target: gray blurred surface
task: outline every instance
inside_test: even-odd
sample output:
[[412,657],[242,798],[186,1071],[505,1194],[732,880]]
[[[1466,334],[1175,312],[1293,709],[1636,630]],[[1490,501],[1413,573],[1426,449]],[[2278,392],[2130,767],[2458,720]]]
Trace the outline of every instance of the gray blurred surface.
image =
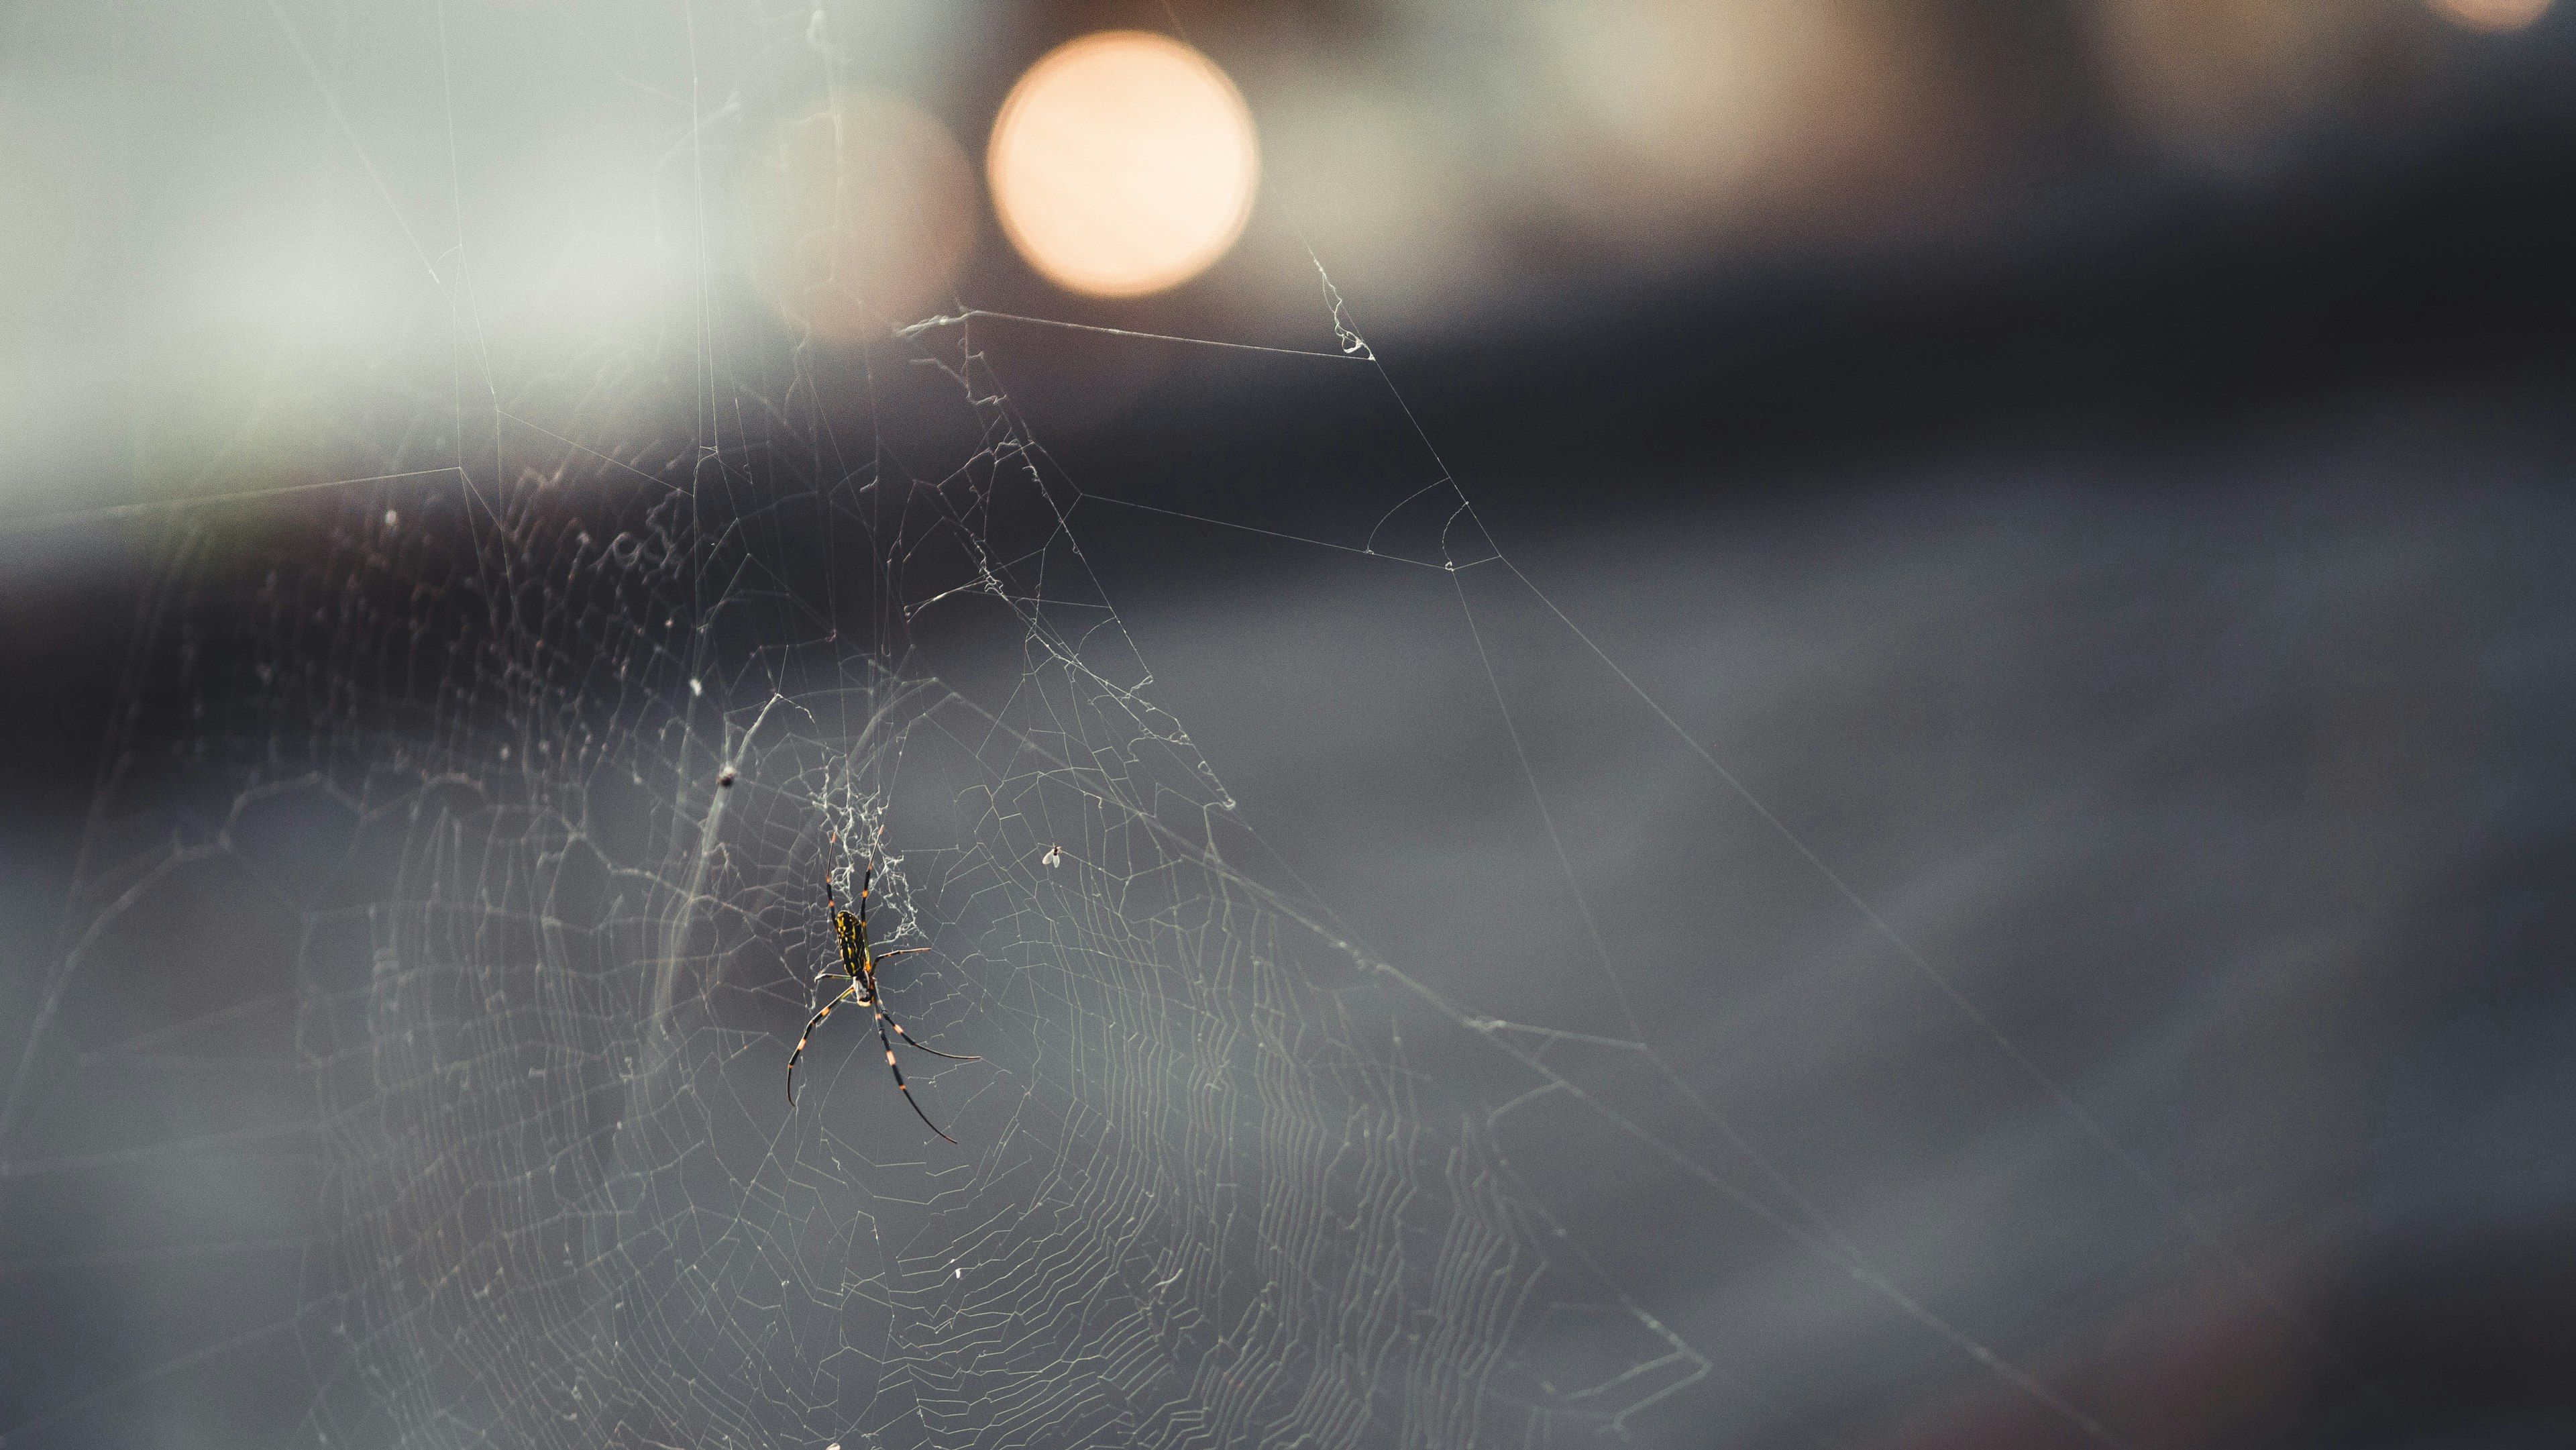
[[[2555,1146],[2576,1096],[2563,1049],[2576,1009],[2563,964],[2572,795],[2562,727],[2576,682],[2565,507],[2510,445],[2467,459],[2441,424],[2346,419],[2183,465],[2003,462],[1884,487],[1566,524],[1571,504],[1495,508],[1488,521],[1516,562],[1746,788],[1732,790],[1532,595],[1492,566],[1452,574],[1287,545],[1225,565],[1166,535],[1134,555],[1111,514],[1084,529],[1166,707],[1189,728],[1277,858],[1245,869],[1301,878],[1365,946],[1481,1015],[1605,1040],[1557,1042],[1547,1060],[1715,1177],[1706,1182],[1558,1095],[1496,1118],[1513,1169],[1615,1283],[1709,1358],[1711,1375],[1628,1424],[1638,1443],[2064,1444],[2067,1427],[1778,1224],[1819,1227],[1946,1323],[2064,1390],[2138,1445],[2545,1443],[2569,1414],[2540,1371],[2566,1308],[2551,1287],[2576,1173]],[[168,884],[118,930],[170,942],[167,983],[82,981],[55,1034],[111,1056],[48,1057],[40,1142],[20,1137],[8,1189],[7,1420],[29,1443],[261,1444],[301,1411],[306,1371],[276,1325],[301,1305],[297,1248],[314,1211],[277,964],[295,948],[226,927],[240,901],[220,875]],[[13,821],[11,1016],[42,965],[66,821]],[[1529,1084],[1479,1034],[1436,1021],[1403,1037],[1414,1070],[1492,1107]],[[1996,1029],[1982,1029],[1829,882],[1785,826]],[[1595,1321],[1550,1313],[1538,1346],[1578,1364]],[[1006,685],[1016,656],[955,679],[971,696]],[[2052,1097],[2035,1069],[2096,1120],[2116,1152]],[[230,1008],[174,1042],[129,1038]]]
[[[2426,1292],[2413,1261],[2567,1224],[2576,1168],[2551,1142],[2576,1100],[2564,1053],[2576,997],[2562,964],[2574,784],[2563,753],[2576,664],[2566,552],[2572,519],[2530,459],[2458,457],[2436,429],[2339,419],[2332,450],[2305,440],[2194,460],[2192,483],[2115,462],[1997,465],[1866,497],[1676,512],[1640,529],[1494,530],[1544,589],[2134,1161],[2110,1153],[1532,597],[1484,572],[1464,588],[1572,872],[1560,867],[1448,577],[1362,563],[1130,613],[1157,676],[1266,835],[1370,946],[1493,1016],[1646,1043],[1891,1280],[2012,1358],[2085,1386],[2145,1444],[2249,1443],[2403,1425],[2425,1367],[2391,1364],[2378,1297]],[[1761,1401],[1858,1441],[2052,1443],[1978,1368],[1780,1233],[1579,1111],[1535,1109],[1509,1121],[1515,1161],[1607,1245],[1623,1279]],[[1709,1115],[1575,1045],[1560,1060],[1737,1184],[1777,1206],[1782,1194]],[[2502,1248],[2488,1280],[2443,1286],[2496,1312],[2482,1327],[2502,1381],[2549,1355],[2525,1298],[2558,1273]],[[1416,1047],[1433,1076],[1490,1067],[1472,1036]],[[2250,1380],[2198,1398],[2192,1375]]]

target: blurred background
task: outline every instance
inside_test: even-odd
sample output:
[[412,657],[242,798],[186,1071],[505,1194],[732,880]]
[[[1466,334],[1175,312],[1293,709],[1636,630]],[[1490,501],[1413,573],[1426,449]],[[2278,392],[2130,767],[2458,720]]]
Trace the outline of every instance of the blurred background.
[[[2143,1446],[2576,1444],[2576,1078],[2571,740],[2576,346],[2576,9],[2542,0],[1406,0],[1174,5],[350,0],[16,1],[0,23],[0,1001],[13,1072],[50,971],[137,620],[152,618],[170,519],[290,528],[296,499],[203,503],[365,473],[426,397],[512,399],[744,335],[875,358],[919,319],[978,310],[1108,331],[982,320],[978,337],[1034,434],[1087,491],[1082,537],[1164,692],[1270,843],[1377,947],[1505,1016],[1572,1023],[1600,1005],[1595,979],[1523,951],[1511,923],[1566,910],[1554,861],[1529,859],[1529,758],[1661,1049],[1909,1286]],[[0,1170],[0,1429],[9,1443],[264,1444],[304,1395],[293,1354],[231,1338],[294,1304],[293,1278],[254,1249],[186,1257],[190,1241],[293,1246],[304,1229],[290,1156],[210,1188],[148,1153],[91,1164],[77,1200],[152,1199],[160,1217],[110,1229],[61,1207],[64,1173]],[[2063,1444],[2069,1428],[1887,1310],[1832,1300],[1794,1248],[1676,1184],[1594,1165],[1573,1145],[1523,1166],[1587,1210],[1610,1267],[1719,1360],[1728,1410],[1678,1398],[1636,1432],[1651,1443]],[[1546,609],[1479,600],[1494,671],[1528,710],[1514,754],[1452,589],[1347,550],[1435,556],[1441,521],[1400,505],[1447,475],[1522,570],[2106,1129],[2146,1177],[2093,1151],[2059,1106],[1869,935],[1769,821],[1709,778],[1630,698]],[[0,1161],[36,1159],[25,1121],[0,1126]],[[1279,348],[1213,354],[1134,333]]]

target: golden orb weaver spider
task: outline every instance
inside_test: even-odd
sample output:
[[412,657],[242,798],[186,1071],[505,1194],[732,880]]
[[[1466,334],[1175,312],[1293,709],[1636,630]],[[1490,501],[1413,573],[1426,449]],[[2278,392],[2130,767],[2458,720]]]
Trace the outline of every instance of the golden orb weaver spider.
[[867,914],[873,876],[873,862],[865,866],[856,915],[840,908],[834,896],[830,875],[826,875],[826,902],[836,933],[841,961],[838,969],[828,968],[816,975],[815,982],[845,977],[849,984],[811,1017],[787,1064],[786,1090],[790,1107],[794,1107],[793,1072],[814,1030],[841,1004],[850,1000],[874,1010],[881,1042],[896,1086],[927,1127],[947,1142],[957,1143],[931,1121],[910,1092],[898,1064],[886,1029],[915,1049],[952,1061],[971,1062],[981,1058],[948,1054],[919,1044],[885,1010],[875,972],[877,963],[893,956],[929,951],[927,946],[880,953],[873,950],[868,934]]

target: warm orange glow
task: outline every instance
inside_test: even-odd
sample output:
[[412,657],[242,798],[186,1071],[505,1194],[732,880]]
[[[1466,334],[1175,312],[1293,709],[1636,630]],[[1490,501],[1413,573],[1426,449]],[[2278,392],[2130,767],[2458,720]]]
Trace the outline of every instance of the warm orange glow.
[[2552,0],[2427,0],[2430,8],[2446,19],[2465,28],[2494,32],[2518,30],[2531,24],[2550,8]]
[[896,96],[857,91],[836,98],[828,108],[782,129],[770,163],[749,178],[741,216],[755,268],[782,311],[820,337],[841,341],[879,335],[937,308],[972,239],[974,201],[971,165],[940,122]]
[[1136,296],[1177,286],[1202,272],[1234,245],[1248,218],[1258,178],[1258,150],[1248,109],[1227,76],[1203,55],[1171,38],[1123,30],[1085,36],[1046,55],[1014,86],[997,119],[988,156],[990,186],[1004,232],[1034,268],[1068,290],[1108,297]]

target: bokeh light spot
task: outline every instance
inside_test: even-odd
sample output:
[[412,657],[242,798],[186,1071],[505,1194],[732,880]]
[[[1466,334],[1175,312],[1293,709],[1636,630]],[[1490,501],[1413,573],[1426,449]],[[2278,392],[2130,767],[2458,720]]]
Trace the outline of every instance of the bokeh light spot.
[[754,271],[784,313],[822,338],[844,341],[879,335],[934,310],[973,241],[975,200],[971,165],[945,126],[907,101],[884,93],[857,91],[838,95],[827,108],[781,128],[775,149],[749,181],[742,215]]
[[1171,288],[1198,275],[1234,245],[1248,218],[1258,179],[1258,148],[1249,112],[1231,80],[1204,55],[1166,36],[1116,30],[1083,37],[1048,53],[1015,84],[995,124],[987,166],[995,206],[1005,233],[1034,268],[1068,290],[1105,297],[1136,296]]
[[2518,30],[2532,24],[2550,8],[2554,0],[2427,0],[2429,7],[2440,16],[2464,28],[2494,32]]

